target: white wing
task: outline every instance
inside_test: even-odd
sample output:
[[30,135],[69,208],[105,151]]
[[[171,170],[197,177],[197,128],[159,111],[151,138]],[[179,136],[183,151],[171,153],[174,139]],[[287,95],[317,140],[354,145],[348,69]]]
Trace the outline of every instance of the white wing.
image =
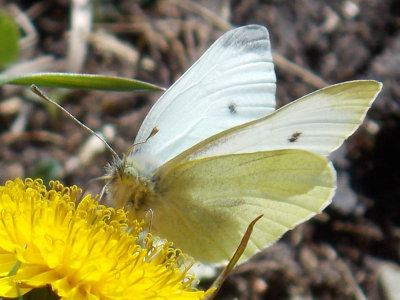
[[302,149],[326,156],[339,147],[347,137],[351,135],[361,124],[369,108],[383,86],[380,82],[366,80],[345,82],[327,87],[307,95],[281,108],[266,117],[232,128],[214,136],[196,145],[162,167],[164,169],[168,169],[169,165],[174,165],[180,162],[206,157],[226,154],[243,153],[283,149]]
[[158,159],[152,164],[154,169],[190,147],[207,138],[227,129],[259,118],[273,112],[275,105],[275,77],[268,32],[264,26],[250,25],[229,31],[216,41],[204,54],[157,102],[152,108],[145,119],[135,139],[135,143],[146,141],[155,126],[160,131],[145,143],[136,146],[130,155],[137,162],[148,156]]

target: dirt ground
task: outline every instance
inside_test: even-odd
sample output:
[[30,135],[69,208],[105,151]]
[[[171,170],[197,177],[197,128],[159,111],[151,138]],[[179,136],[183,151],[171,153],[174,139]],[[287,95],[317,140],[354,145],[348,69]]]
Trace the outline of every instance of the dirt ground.
[[[143,80],[166,87],[170,86],[213,41],[230,27],[254,23],[264,25],[269,29],[274,53],[279,54],[318,77],[310,80],[286,67],[276,64],[278,103],[282,105],[320,87],[320,79],[330,84],[355,79],[374,79],[384,83],[383,90],[369,112],[367,122],[332,157],[339,174],[339,189],[332,205],[321,215],[285,235],[283,239],[236,269],[224,284],[217,299],[383,299],[380,272],[385,265],[400,265],[400,72],[400,1],[391,0],[337,0],[333,1],[301,0],[258,1],[254,0],[218,1],[171,0],[167,1],[93,1],[93,23],[87,51],[81,62],[71,65],[70,56],[78,58],[85,50],[69,49],[71,2],[64,0],[20,1],[0,1],[0,6],[16,15],[22,15],[33,24],[34,31],[24,32],[25,43],[17,63],[33,61],[31,65],[25,65],[23,71],[70,71],[123,76]],[[0,91],[0,184],[15,177],[42,176],[61,179],[65,184],[85,185],[88,180],[104,173],[104,166],[112,156],[100,148],[97,153],[84,152],[97,146],[86,146],[91,139],[87,133],[58,111],[34,100],[27,87],[5,86]],[[130,146],[146,113],[160,95],[159,93],[130,93],[79,91],[46,89],[50,96],[61,101],[64,107],[92,129],[107,132],[113,148],[122,154]],[[206,288],[212,280],[204,280],[201,285]],[[98,191],[99,186],[92,186],[93,191]]]

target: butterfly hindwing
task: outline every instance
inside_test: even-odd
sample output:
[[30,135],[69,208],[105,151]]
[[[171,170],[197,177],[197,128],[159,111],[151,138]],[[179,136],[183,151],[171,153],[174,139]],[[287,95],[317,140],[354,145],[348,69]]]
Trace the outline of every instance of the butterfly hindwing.
[[215,262],[227,261],[233,254],[251,221],[260,215],[264,215],[256,224],[243,258],[247,258],[274,242],[285,232],[319,212],[330,203],[335,187],[335,173],[331,165],[324,157],[302,150],[277,150],[273,151],[210,157],[187,162],[174,167],[164,174],[160,174],[156,190],[162,197],[153,204],[154,212],[153,228],[155,233],[168,237],[178,247],[202,261]]

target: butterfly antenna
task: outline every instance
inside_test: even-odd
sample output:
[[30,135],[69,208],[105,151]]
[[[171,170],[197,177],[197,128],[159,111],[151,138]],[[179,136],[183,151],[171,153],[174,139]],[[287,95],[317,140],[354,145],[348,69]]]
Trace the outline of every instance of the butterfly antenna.
[[156,134],[158,133],[159,129],[158,127],[154,127],[149,135],[146,139],[145,141],[132,144],[128,149],[126,153],[123,157],[124,163],[125,163],[127,157],[134,147],[138,145],[146,143],[146,142]]
[[147,141],[159,132],[159,128],[158,127],[154,127],[148,137],[147,137],[145,141],[132,144],[128,149],[127,152],[129,154],[135,146],[146,143]]
[[67,110],[44,94],[37,86],[33,84],[30,87],[33,92],[45,101],[54,105],[64,112],[69,117],[79,125],[85,129],[90,133],[94,135],[102,141],[108,150],[112,153],[115,158],[119,158],[118,154],[111,147],[102,136],[95,132],[76,118],[69,112]]

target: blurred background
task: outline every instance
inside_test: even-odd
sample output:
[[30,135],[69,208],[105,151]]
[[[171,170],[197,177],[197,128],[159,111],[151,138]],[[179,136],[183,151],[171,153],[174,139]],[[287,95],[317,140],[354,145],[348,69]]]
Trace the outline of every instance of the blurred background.
[[[223,33],[233,27],[249,24],[260,24],[269,28],[277,75],[277,99],[280,106],[326,85],[354,79],[373,79],[383,82],[384,87],[361,128],[332,157],[339,174],[339,188],[333,204],[321,215],[285,235],[283,239],[248,262],[236,268],[224,285],[217,299],[400,299],[400,90],[400,1],[364,0],[294,1],[220,0],[198,1],[190,0],[96,1],[80,0],[0,1],[0,29],[11,20],[17,24],[17,48],[6,42],[1,37],[14,35],[13,31],[0,33],[0,48],[12,54],[0,63],[0,73],[7,74],[49,71],[89,73],[124,76],[168,87]],[[0,88],[0,184],[16,177],[37,177],[61,180],[64,184],[84,186],[90,179],[104,174],[104,167],[112,156],[97,139],[90,135],[57,109],[42,102],[26,87],[7,85]],[[139,93],[88,91],[46,88],[46,93],[94,131],[102,133],[119,154],[126,152],[133,141],[140,124],[160,93]],[[201,283],[205,289],[213,281],[213,277],[203,279]],[[90,190],[96,194],[102,186],[93,185]]]

